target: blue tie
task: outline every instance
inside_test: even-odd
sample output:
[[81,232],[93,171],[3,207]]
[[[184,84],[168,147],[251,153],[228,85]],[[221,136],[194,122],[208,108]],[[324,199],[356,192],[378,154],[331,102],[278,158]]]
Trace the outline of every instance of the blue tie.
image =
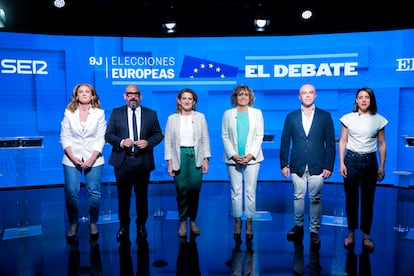
[[[133,133],[134,137],[134,141],[137,141],[138,139],[138,134],[136,118],[135,109],[134,107],[132,110],[133,113],[132,114]],[[136,152],[137,150],[135,144],[131,149],[132,152]]]

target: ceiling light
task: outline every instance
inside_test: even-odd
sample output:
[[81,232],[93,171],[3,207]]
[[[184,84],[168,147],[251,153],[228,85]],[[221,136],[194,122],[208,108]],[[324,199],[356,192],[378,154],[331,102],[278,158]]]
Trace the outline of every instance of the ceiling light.
[[168,18],[170,19],[166,19],[162,25],[166,32],[169,33],[175,33],[176,29],[176,23],[174,19]]
[[269,26],[270,22],[270,20],[262,16],[259,16],[254,20],[255,30],[261,32],[266,31],[268,26]]
[[63,8],[65,5],[65,1],[63,0],[54,0],[54,6],[58,8]]
[[4,28],[6,25],[6,15],[4,9],[0,8],[0,28]]
[[162,25],[163,28],[167,34],[171,34],[176,32],[176,14],[175,9],[173,4],[172,3],[168,6],[167,10],[166,15],[163,20]]
[[301,18],[305,20],[309,20],[313,15],[313,13],[311,9],[304,9],[301,14]]

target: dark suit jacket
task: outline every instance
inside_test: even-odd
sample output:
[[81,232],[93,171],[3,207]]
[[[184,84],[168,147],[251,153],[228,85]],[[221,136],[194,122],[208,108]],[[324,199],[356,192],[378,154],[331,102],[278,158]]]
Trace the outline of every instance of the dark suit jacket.
[[[128,122],[127,107],[126,105],[113,109],[107,127],[105,137],[106,142],[112,145],[112,149],[109,161],[108,163],[116,168],[121,167],[125,159],[127,149],[120,147],[121,140],[129,137]],[[153,148],[161,142],[164,137],[161,130],[156,111],[150,109],[145,107],[141,106],[141,118],[140,139],[148,140],[148,147],[140,151],[139,153],[143,158],[145,167],[151,171],[155,169],[155,165],[153,153]]]
[[[322,173],[323,169],[327,169],[333,172],[336,150],[336,144],[334,126],[330,113],[316,107],[312,124],[308,136],[306,136],[302,123],[302,114],[300,109],[290,112],[286,117],[281,139],[280,152],[280,163],[281,169],[289,165],[291,172],[302,176],[305,170],[306,164],[308,164],[309,174],[314,175]],[[289,151],[291,151],[290,158],[289,158]]]

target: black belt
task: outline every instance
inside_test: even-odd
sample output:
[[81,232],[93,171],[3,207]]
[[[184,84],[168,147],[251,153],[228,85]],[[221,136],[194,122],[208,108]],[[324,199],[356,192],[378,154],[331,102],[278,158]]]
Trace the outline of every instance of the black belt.
[[139,154],[138,152],[127,152],[126,155],[127,156],[137,157]]
[[367,153],[360,153],[349,150],[348,149],[348,153],[351,155],[362,157],[369,157],[375,155],[376,155],[376,151]]
[[180,146],[180,148],[195,148],[192,146]]

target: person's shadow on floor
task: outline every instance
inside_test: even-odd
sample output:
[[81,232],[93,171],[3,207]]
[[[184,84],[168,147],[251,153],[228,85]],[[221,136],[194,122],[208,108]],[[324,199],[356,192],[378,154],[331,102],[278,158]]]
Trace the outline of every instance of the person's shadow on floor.
[[78,276],[86,274],[93,276],[103,275],[103,270],[101,257],[99,244],[95,241],[90,241],[90,265],[88,266],[81,267],[80,260],[80,256],[79,243],[70,244],[70,250],[68,264],[68,276]]
[[345,273],[350,276],[356,276],[360,275],[369,276],[371,275],[371,270],[370,257],[368,253],[366,252],[362,252],[359,256],[359,272],[358,269],[358,255],[355,254],[353,249],[349,249],[347,255],[346,262]]
[[180,238],[179,252],[178,252],[176,264],[176,276],[201,276],[201,272],[199,266],[199,259],[198,248],[195,237],[191,237],[189,242],[184,238]]

